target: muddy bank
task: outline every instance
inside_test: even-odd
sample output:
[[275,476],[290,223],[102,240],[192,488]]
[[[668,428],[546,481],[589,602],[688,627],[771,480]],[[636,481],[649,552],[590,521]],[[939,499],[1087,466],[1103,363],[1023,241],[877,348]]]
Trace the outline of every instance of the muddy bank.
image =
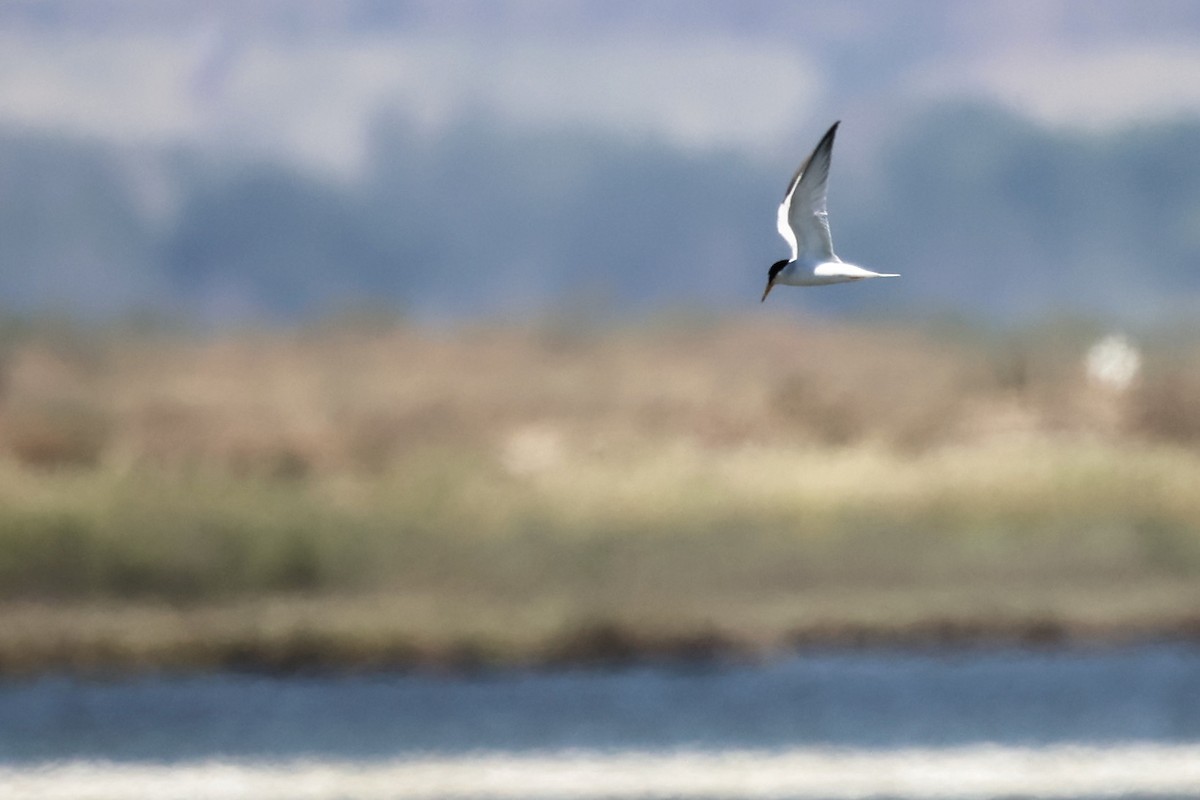
[[255,638],[233,636],[191,637],[154,646],[134,646],[129,641],[82,636],[0,641],[0,677],[17,678],[62,673],[102,678],[150,672],[242,672],[274,676],[427,670],[451,674],[471,674],[494,669],[623,668],[643,666],[698,668],[772,659],[815,650],[877,648],[953,650],[998,647],[1053,649],[1126,646],[1146,642],[1200,642],[1200,614],[1151,620],[1099,622],[1042,617],[1020,619],[936,618],[900,625],[828,622],[793,628],[769,638],[752,638],[711,627],[669,634],[651,634],[618,623],[596,623],[524,644],[468,637],[438,641],[397,636],[378,637],[370,641],[328,630],[297,630],[284,635]]

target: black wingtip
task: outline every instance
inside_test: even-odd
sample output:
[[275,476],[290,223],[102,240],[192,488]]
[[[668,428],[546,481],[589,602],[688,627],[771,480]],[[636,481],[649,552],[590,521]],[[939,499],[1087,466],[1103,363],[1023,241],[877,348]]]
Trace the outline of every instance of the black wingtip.
[[814,154],[824,149],[831,148],[835,135],[840,124],[840,120],[834,122],[822,138],[814,150]]

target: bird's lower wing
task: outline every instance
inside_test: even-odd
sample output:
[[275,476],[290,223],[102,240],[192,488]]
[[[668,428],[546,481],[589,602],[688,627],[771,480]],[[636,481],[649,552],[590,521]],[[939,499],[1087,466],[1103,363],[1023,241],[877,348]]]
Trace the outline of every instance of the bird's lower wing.
[[790,260],[794,261],[798,256],[799,251],[796,236],[792,229],[789,219],[789,204],[790,196],[779,206],[777,214],[777,227],[779,232],[782,237],[789,245],[791,252]]

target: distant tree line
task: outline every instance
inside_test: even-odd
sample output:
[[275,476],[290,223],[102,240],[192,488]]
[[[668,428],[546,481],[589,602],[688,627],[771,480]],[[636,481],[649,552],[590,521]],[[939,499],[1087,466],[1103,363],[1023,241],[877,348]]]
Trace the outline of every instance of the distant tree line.
[[[517,132],[486,118],[467,119],[439,138],[419,135],[395,115],[382,115],[373,129],[364,174],[351,182],[315,174],[300,165],[175,147],[145,148],[25,132],[0,133],[0,303],[6,311],[53,310],[100,317],[146,308],[181,314],[299,319],[361,305],[430,314],[463,315],[537,309],[578,301],[637,311],[692,305],[722,310],[756,303],[767,266],[784,253],[772,217],[792,164],[765,165],[733,152],[683,152],[654,141],[621,139],[589,130]],[[899,124],[865,170],[835,169],[830,202],[838,251],[847,259],[905,276],[882,291],[820,291],[782,302],[860,311],[889,309],[894,313],[955,312],[1008,320],[1067,312],[1149,319],[1194,311],[1200,285],[1200,120],[1162,122],[1103,134],[1045,129],[993,107],[955,106],[925,109]]]

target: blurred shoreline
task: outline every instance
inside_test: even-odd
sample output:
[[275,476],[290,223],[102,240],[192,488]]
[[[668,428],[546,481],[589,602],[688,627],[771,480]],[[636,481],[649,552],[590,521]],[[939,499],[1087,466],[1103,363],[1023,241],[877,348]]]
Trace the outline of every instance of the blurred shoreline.
[[9,331],[0,343],[0,674],[238,669],[263,672],[695,662],[766,657],[804,647],[1083,646],[1200,638],[1200,408],[1196,403],[1200,341],[1166,337],[1138,343],[1070,324],[1011,334],[807,322],[659,320],[616,328],[478,326],[436,331],[380,321],[212,336],[38,328]]
[[[98,678],[151,673],[183,674],[229,672],[269,676],[354,674],[416,671],[453,675],[492,671],[592,668],[615,669],[654,666],[688,668],[764,662],[814,652],[867,650],[956,652],[1009,648],[1067,652],[1171,643],[1200,643],[1200,616],[1187,609],[1153,618],[1098,620],[1050,614],[1019,618],[998,614],[978,616],[956,614],[940,606],[915,610],[929,615],[908,620],[821,620],[777,632],[770,638],[749,639],[744,634],[707,627],[648,633],[619,624],[600,623],[567,630],[543,640],[516,642],[470,636],[422,639],[394,635],[391,623],[379,623],[380,630],[346,630],[336,612],[354,611],[355,602],[333,601],[333,614],[321,600],[275,601],[183,610],[159,606],[120,606],[101,609],[20,604],[0,606],[6,621],[0,641],[0,679],[20,679],[55,673]],[[120,630],[129,625],[176,629],[168,633]],[[294,625],[278,631],[280,615],[291,619]],[[378,610],[375,600],[360,600],[365,609]],[[80,624],[81,618],[94,624],[86,631]],[[14,636],[13,628],[27,628]]]

